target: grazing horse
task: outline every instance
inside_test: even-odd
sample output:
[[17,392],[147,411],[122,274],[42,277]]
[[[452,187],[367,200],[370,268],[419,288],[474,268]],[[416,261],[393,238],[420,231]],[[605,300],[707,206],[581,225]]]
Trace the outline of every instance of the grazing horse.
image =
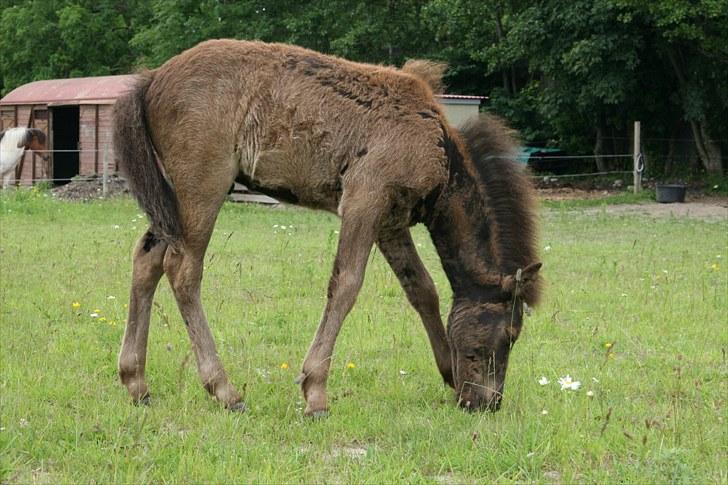
[[24,154],[25,150],[30,149],[36,151],[42,151],[46,149],[46,135],[42,130],[33,128],[11,128],[0,133],[0,177],[2,177],[2,188],[4,189],[8,187],[13,176],[13,171]]
[[[149,396],[144,374],[149,321],[155,287],[163,274],[167,275],[192,343],[202,384],[210,394],[231,410],[245,410],[243,400],[225,374],[201,304],[200,290],[204,256],[218,212],[233,181],[287,202],[337,213],[341,219],[340,235],[323,314],[298,379],[306,402],[305,415],[318,417],[327,413],[326,385],[336,337],[359,292],[372,246],[377,244],[423,322],[443,381],[454,387],[459,404],[468,410],[499,408],[509,352],[522,327],[523,303],[534,304],[540,289],[535,247],[535,214],[533,190],[526,175],[510,158],[515,147],[510,132],[497,120],[483,116],[458,132],[450,127],[433,95],[436,66],[417,61],[400,69],[351,62],[293,46],[229,40],[206,41],[174,57],[158,69],[139,75],[135,88],[116,102],[114,137],[116,155],[133,193],[152,223],[134,249],[129,315],[119,358],[119,375],[135,402],[148,403]],[[435,286],[416,251],[408,228],[419,222],[426,224],[454,292],[447,332],[442,323]]]

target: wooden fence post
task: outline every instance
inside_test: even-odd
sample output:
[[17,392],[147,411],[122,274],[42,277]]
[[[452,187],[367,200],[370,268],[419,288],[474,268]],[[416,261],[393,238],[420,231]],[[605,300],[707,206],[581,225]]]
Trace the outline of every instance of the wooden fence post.
[[108,151],[108,146],[105,146],[104,154],[103,158],[102,177],[102,197],[105,198],[107,197],[108,185],[107,187],[108,171],[107,165]]
[[634,126],[634,137],[633,160],[633,185],[635,194],[639,193],[641,189],[643,165],[643,158],[641,152],[641,125],[640,121],[635,121]]

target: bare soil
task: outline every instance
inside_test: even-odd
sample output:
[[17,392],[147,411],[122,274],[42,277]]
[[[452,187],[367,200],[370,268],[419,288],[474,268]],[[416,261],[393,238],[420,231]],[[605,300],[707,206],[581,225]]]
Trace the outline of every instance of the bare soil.
[[670,204],[659,203],[608,205],[604,209],[598,208],[594,208],[586,210],[598,211],[605,210],[609,214],[641,215],[647,215],[655,218],[664,217],[685,217],[717,222],[723,222],[728,221],[728,202],[724,198],[722,202],[708,201],[687,201],[684,203],[668,203]]
[[614,191],[604,190],[588,190],[570,187],[556,187],[554,188],[538,188],[537,190],[540,198],[544,200],[561,201],[572,200],[597,199],[618,194]]
[[[687,217],[718,221],[728,220],[728,197],[709,196],[697,191],[688,192],[686,203],[661,204],[657,203],[627,204],[611,204],[604,207],[586,209],[587,212],[591,211],[598,212],[605,211],[612,214],[644,214],[654,217]],[[52,190],[53,196],[60,199],[85,201],[103,198],[103,184],[102,177],[94,175],[86,177],[79,177],[65,185],[57,187]],[[620,194],[623,190],[605,189],[588,190],[580,188],[561,186],[563,187],[538,188],[538,194],[541,199],[555,201],[597,199]],[[125,180],[116,175],[110,175],[107,181],[107,198],[118,196],[129,193]]]
[[[728,221],[728,197],[716,196],[694,191],[689,191],[685,203],[655,203],[657,202],[634,204],[611,204],[604,207],[586,208],[585,212],[600,212],[605,211],[611,214],[639,214],[654,217],[685,217],[716,221]],[[598,199],[623,193],[623,191],[607,190],[587,190],[570,187],[538,188],[539,197],[544,200],[558,201]]]
[[[103,180],[101,176],[95,175],[90,176],[77,177],[69,183],[52,189],[53,196],[65,200],[78,200],[85,201],[104,198],[103,189]],[[116,175],[110,175],[107,180],[107,191],[106,198],[113,197],[128,193],[128,187],[125,180]]]

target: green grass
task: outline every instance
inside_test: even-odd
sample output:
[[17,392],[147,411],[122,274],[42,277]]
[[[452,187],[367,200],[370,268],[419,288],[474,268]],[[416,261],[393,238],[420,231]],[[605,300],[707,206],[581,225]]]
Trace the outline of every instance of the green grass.
[[[338,226],[334,216],[300,209],[279,209],[233,204],[224,206],[207,256],[203,298],[223,362],[233,382],[244,392],[250,409],[244,416],[227,412],[209,398],[198,381],[188,339],[166,281],[160,285],[152,320],[147,374],[154,401],[150,408],[132,406],[115,373],[129,287],[131,249],[146,226],[133,202],[125,199],[83,204],[55,201],[36,190],[0,194],[0,482],[17,483],[192,483],[196,482],[419,483],[547,482],[727,483],[727,380],[728,243],[725,223],[616,216],[546,208],[542,213],[543,272],[548,284],[543,304],[533,312],[512,354],[503,406],[499,413],[467,414],[455,408],[452,392],[441,384],[422,326],[378,251],[372,254],[364,288],[338,339],[329,385],[332,413],[326,421],[310,421],[302,417],[303,400],[294,381],[322,311]],[[418,226],[414,238],[441,291],[443,313],[449,308],[450,291],[426,232]],[[561,391],[555,381],[566,373],[583,382],[579,391]],[[97,309],[106,322],[88,316]],[[552,384],[539,386],[539,377],[546,376]]]

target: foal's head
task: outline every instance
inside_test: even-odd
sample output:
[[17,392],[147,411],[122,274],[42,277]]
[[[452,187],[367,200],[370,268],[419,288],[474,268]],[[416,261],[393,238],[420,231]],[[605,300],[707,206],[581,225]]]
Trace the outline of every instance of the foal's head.
[[502,277],[500,286],[473,288],[454,294],[454,300],[448,323],[448,338],[451,349],[454,379],[459,405],[468,410],[488,409],[494,411],[499,409],[504,389],[504,384],[509,354],[520,333],[523,321],[523,308],[524,298],[535,284],[537,274],[542,264],[534,263],[512,275]]

